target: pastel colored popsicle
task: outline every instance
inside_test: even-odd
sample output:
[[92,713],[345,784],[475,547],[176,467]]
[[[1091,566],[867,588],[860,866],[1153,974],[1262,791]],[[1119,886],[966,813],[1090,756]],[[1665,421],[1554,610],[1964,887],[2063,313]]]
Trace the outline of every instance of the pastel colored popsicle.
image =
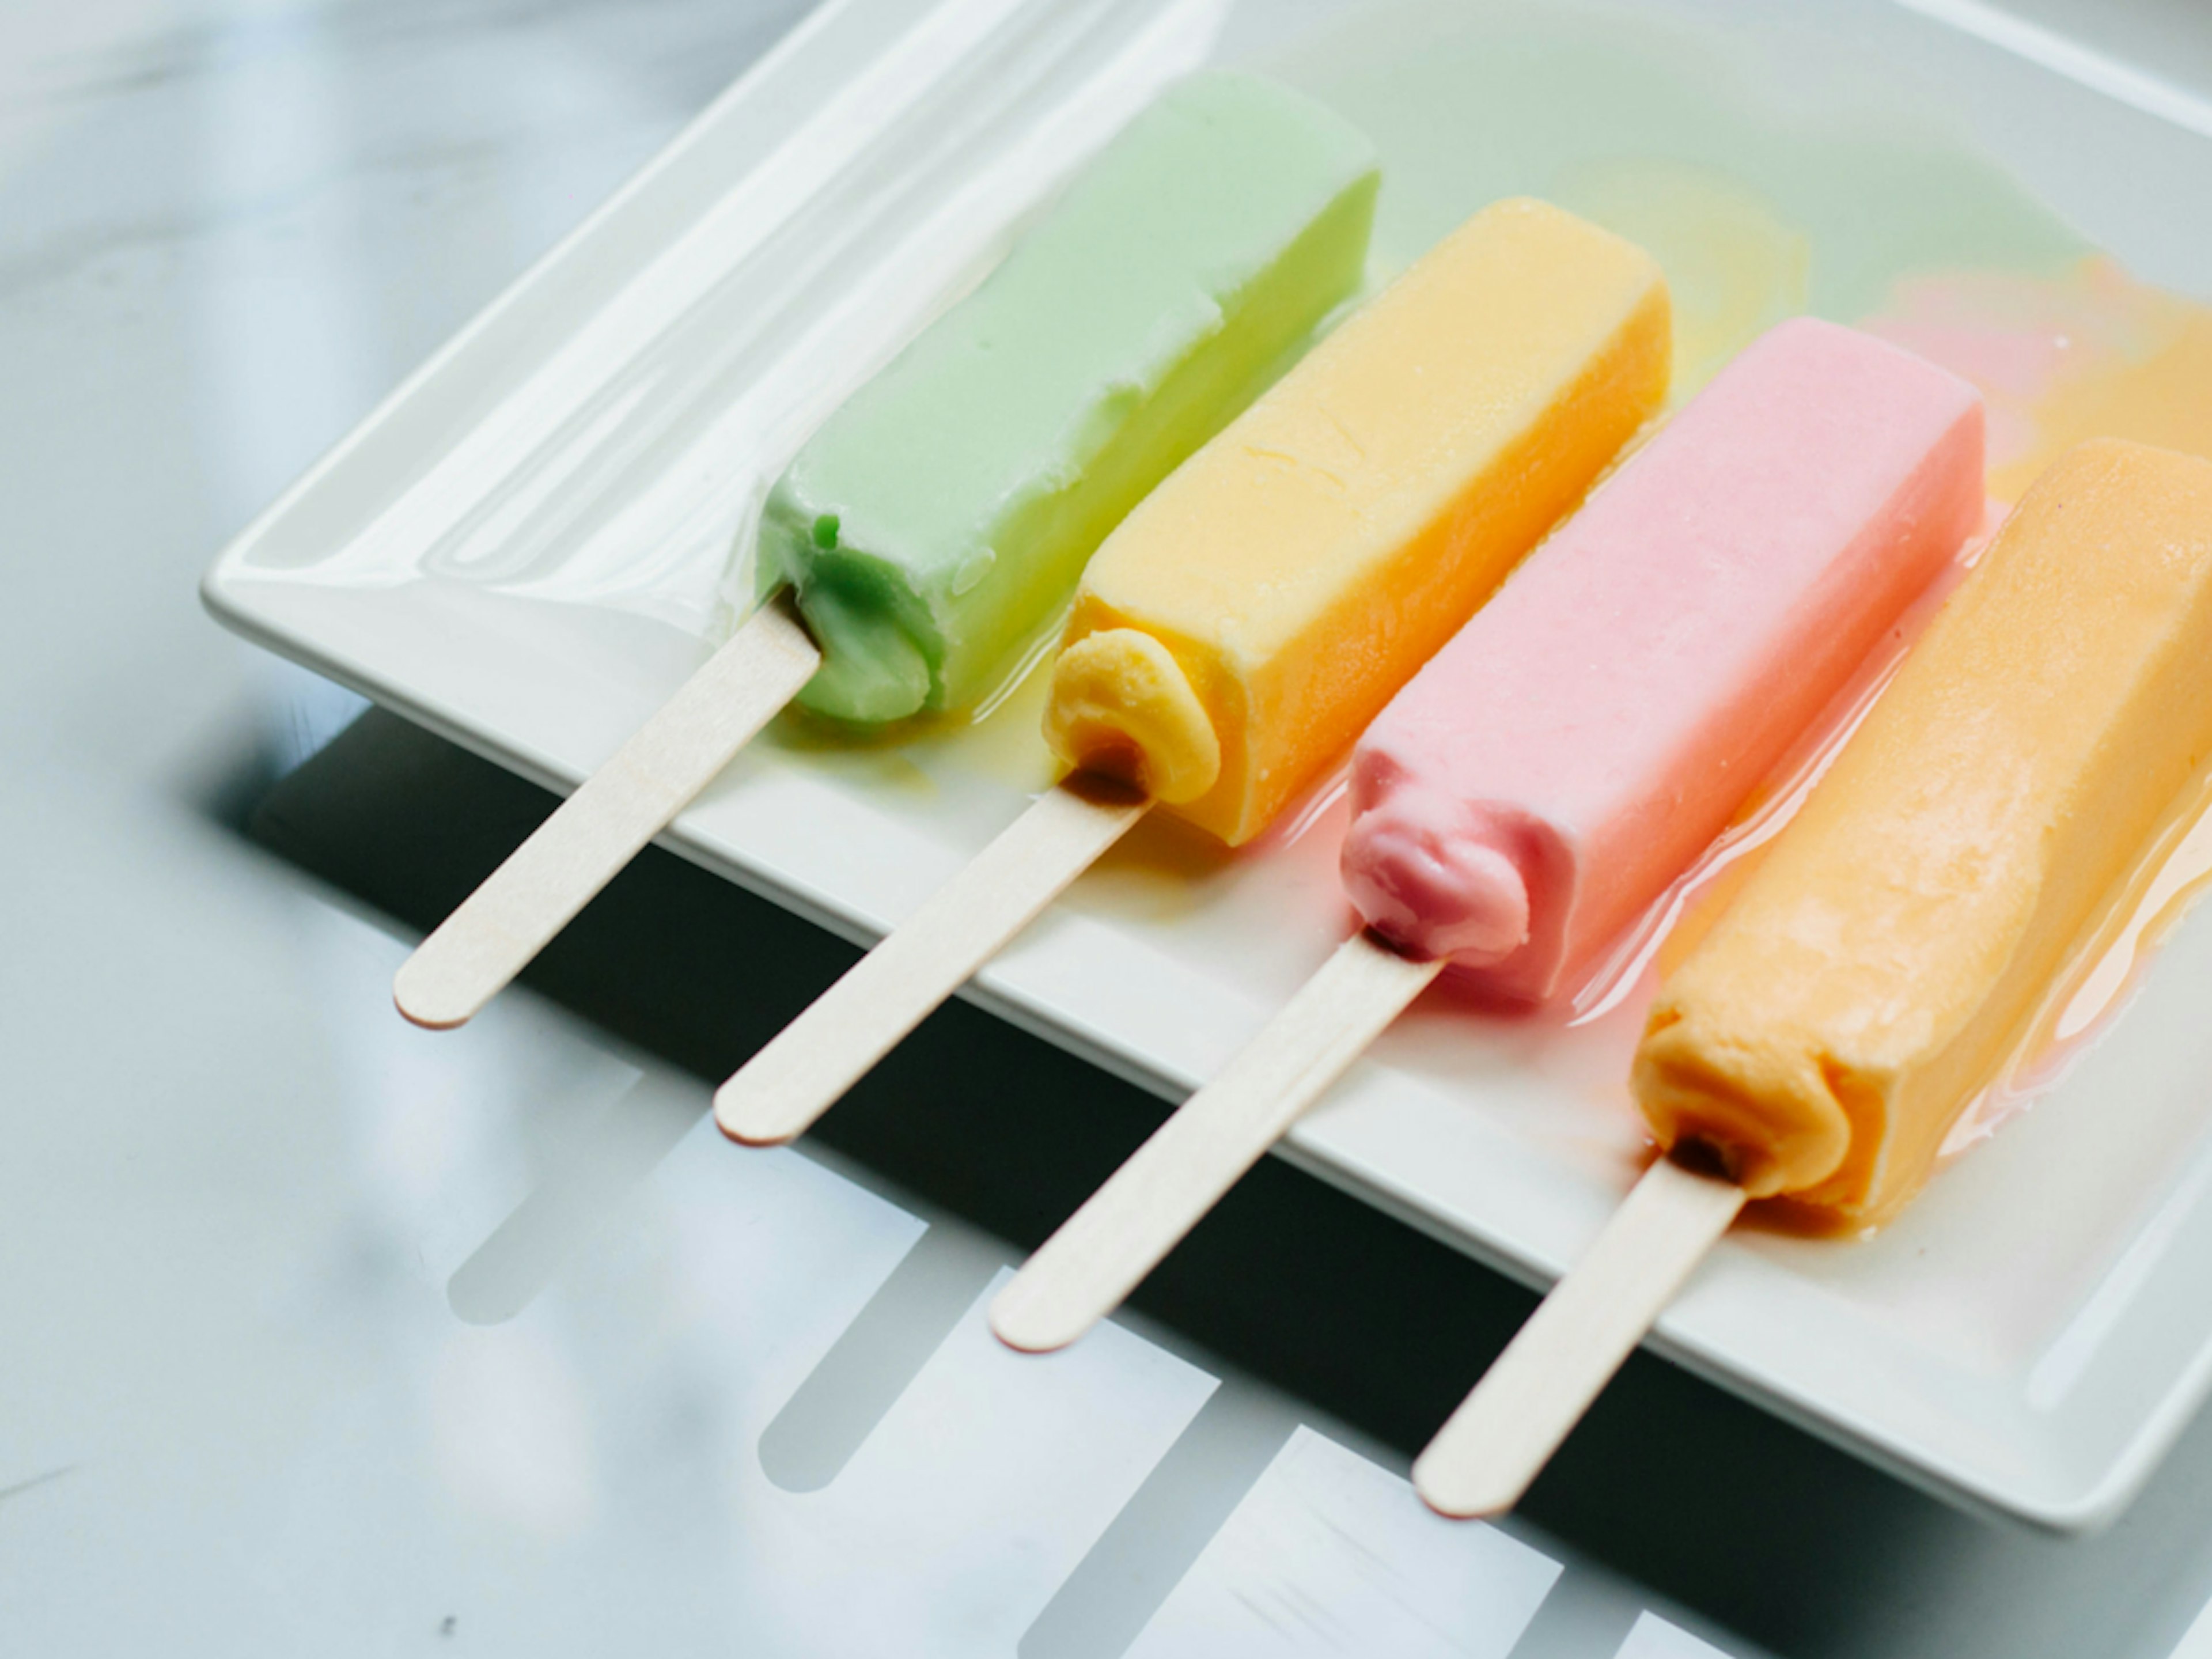
[[1966,383],[1897,348],[1834,324],[1802,318],[1774,328],[1740,356],[1614,477],[1396,698],[1358,744],[1342,869],[1347,891],[1367,924],[1408,955],[1447,957],[1492,992],[1541,1000],[1661,893],[1717,834],[1978,525],[1984,510],[1982,403]]
[[1671,345],[1668,296],[1657,265],[1641,250],[1554,207],[1514,199],[1481,211],[1346,323],[1158,489],[1106,541],[1084,576],[1051,689],[1046,733],[1077,769],[717,1092],[718,1121],[737,1139],[774,1143],[799,1133],[1158,799],[1234,845],[1248,840],[1345,750],[1372,715],[1588,488],[1664,398]]
[[1662,986],[1634,1066],[1636,1098],[1662,1146],[1701,1142],[1753,1198],[1784,1194],[1855,1228],[1887,1221],[1924,1181],[1949,1127],[2021,1036],[2025,1020],[2212,746],[2212,462],[2116,441],[2069,451],[2032,489],[1805,805],[1712,929]]
[[1087,558],[1133,505],[1250,400],[1322,319],[1360,286],[1378,177],[1372,145],[1339,118],[1298,93],[1244,74],[1212,70],[1178,82],[1119,135],[990,277],[847,402],[804,447],[769,495],[760,530],[758,569],[763,594],[788,584],[824,659],[799,702],[844,720],[878,722],[975,704],[1002,682],[1060,614]]
[[1784,1197],[1841,1228],[1862,1230],[1891,1218],[1927,1178],[1948,1129],[2024,1036],[2034,1011],[2185,799],[2212,741],[2212,462],[2108,439],[2069,451],[2033,486],[1793,820],[1705,937],[1663,982],[1633,1066],[1633,1092],[1661,1145],[1689,1160],[1661,1159],[1415,1463],[1416,1489],[1442,1512],[1473,1516],[1510,1507],[1748,1197]]
[[1774,329],[1734,362],[1565,523],[1391,702],[1355,750],[1352,819],[1343,859],[1347,889],[1367,923],[1215,1080],[1193,1097],[1035,1257],[998,1301],[994,1324],[1017,1347],[1061,1346],[1113,1308],[1452,958],[1505,992],[1536,998],[1655,897],[1717,833],[1978,525],[1984,510],[1982,404],[1971,387],[1900,349],[1831,324],[1801,319]]
[[1128,516],[1085,573],[1054,677],[1045,729],[1055,750],[1075,768],[1124,780],[1233,846],[1247,841],[1346,750],[1391,694],[1443,643],[1590,483],[1663,399],[1669,371],[1669,310],[1659,269],[1643,251],[1553,206],[1523,198],[1482,210],[1336,332]]
[[406,1018],[437,1028],[463,1024],[502,987],[793,697],[825,714],[872,724],[975,704],[1011,676],[1060,619],[1083,563],[1127,508],[1249,402],[1362,281],[1377,176],[1370,144],[1322,106],[1262,79],[1217,70],[1178,82],[1106,146],[993,274],[830,418],[795,458],[766,502],[757,549],[763,602],[751,618],[408,959],[394,982],[395,1000]]

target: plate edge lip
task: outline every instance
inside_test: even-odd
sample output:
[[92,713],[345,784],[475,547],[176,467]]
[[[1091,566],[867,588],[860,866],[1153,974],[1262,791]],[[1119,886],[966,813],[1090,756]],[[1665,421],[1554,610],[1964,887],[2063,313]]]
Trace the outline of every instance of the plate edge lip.
[[[2112,1523],[2137,1494],[2212,1389],[2211,1337],[2105,1467],[2088,1480],[2039,1493],[1976,1474],[1923,1442],[1874,1426],[1862,1415],[1796,1390],[1663,1320],[1642,1345],[1660,1358],[1918,1489],[1969,1512],[2066,1535],[2091,1534]],[[556,793],[574,787],[575,775],[392,685],[368,665],[280,631],[212,570],[202,590],[208,610],[225,627],[255,645],[326,676],[468,751]],[[1516,1283],[1541,1291],[1558,1280],[1558,1271],[1500,1238],[1458,1225],[1379,1180],[1358,1164],[1291,1138],[1272,1148],[1273,1155]],[[1173,1105],[1194,1092],[1193,1081],[1126,1052],[1056,1008],[1001,982],[988,970],[957,993],[963,1000]],[[654,843],[852,942],[867,945],[884,936],[883,922],[762,862],[740,862],[718,846],[704,842],[679,817]]]
[[[2212,1391],[2212,1336],[2208,1336],[2134,1432],[2090,1479],[2034,1490],[1977,1474],[1921,1438],[1881,1428],[1863,1413],[1842,1409],[1775,1380],[1725,1350],[1680,1328],[1670,1313],[1645,1337],[1640,1348],[1913,1487],[1978,1516],[2063,1537],[2094,1534],[2120,1517]],[[1540,1295],[1558,1282],[1559,1271],[1491,1237],[1457,1226],[1347,1161],[1286,1138],[1271,1150],[1278,1157]]]
[[[410,399],[558,265],[565,262],[611,218],[702,142],[707,131],[790,64],[834,21],[860,5],[862,0],[818,0],[755,60],[568,229],[528,262],[423,359],[371,404],[339,439],[321,453],[220,547],[204,570],[198,587],[203,605],[220,621],[264,645],[237,622],[216,589],[220,581],[253,580],[238,571],[246,550]],[[772,158],[763,154],[741,178],[757,172]]]

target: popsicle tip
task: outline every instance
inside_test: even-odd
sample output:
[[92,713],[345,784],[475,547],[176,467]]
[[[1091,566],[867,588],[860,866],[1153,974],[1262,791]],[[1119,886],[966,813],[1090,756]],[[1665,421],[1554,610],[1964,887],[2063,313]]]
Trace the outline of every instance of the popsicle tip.
[[1079,769],[1104,775],[1141,790],[1150,798],[1173,805],[1188,805],[1205,796],[1219,781],[1223,758],[1219,736],[1187,672],[1164,644],[1139,629],[1110,628],[1086,635],[1065,647],[1054,665],[1045,729],[1048,742],[1056,753]]
[[1525,878],[1520,867],[1505,852],[1484,843],[1465,848],[1458,856],[1462,889],[1458,915],[1444,944],[1443,954],[1456,954],[1472,960],[1502,960],[1522,946],[1529,938],[1531,906]]
[[1382,936],[1413,955],[1451,958],[1470,967],[1490,967],[1515,955],[1530,939],[1532,905],[1527,878],[1510,852],[1482,838],[1487,829],[1457,804],[1428,788],[1401,786],[1377,805],[1358,815],[1347,834],[1342,857],[1342,876],[1347,893],[1367,921]]

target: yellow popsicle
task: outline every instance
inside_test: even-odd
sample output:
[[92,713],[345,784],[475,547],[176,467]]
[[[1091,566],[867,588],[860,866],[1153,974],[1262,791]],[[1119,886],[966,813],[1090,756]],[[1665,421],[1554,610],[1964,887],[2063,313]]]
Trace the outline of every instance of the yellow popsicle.
[[1109,536],[1085,572],[1052,685],[1046,736],[1074,766],[1121,778],[1234,846],[1246,841],[1348,746],[1403,682],[1450,637],[1661,404],[1669,374],[1669,306],[1659,267],[1641,249],[1547,204],[1517,198],[1493,204],[1431,251],[1169,478]]
[[1662,986],[1633,1067],[1635,1096],[1661,1143],[1706,1142],[1753,1197],[1786,1194],[1846,1225],[1879,1224],[1924,1182],[1948,1127],[2020,1039],[2042,994],[2119,888],[2212,744],[2212,463],[2140,445],[2101,440],[2071,450],[2038,480],[1802,810],[1709,934]]

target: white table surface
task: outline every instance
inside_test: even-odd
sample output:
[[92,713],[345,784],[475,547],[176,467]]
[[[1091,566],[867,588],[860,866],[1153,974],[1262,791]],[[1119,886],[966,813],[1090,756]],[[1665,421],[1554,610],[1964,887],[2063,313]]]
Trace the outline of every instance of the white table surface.
[[[1006,1355],[981,1330],[980,1300],[1036,1228],[1158,1108],[964,1009],[950,1010],[817,1146],[747,1155],[714,1134],[698,1068],[757,1041],[844,960],[842,948],[662,855],[589,916],[582,940],[465,1033],[433,1037],[399,1023],[384,990],[410,935],[544,805],[525,788],[222,635],[197,609],[193,582],[216,546],[772,41],[801,8],[732,0],[9,0],[0,21],[0,527],[12,584],[0,632],[0,1654],[1019,1654],[1022,1659],[1334,1652],[1495,1656],[2211,1655],[2212,1423],[2199,1422],[2122,1522],[2090,1540],[2049,1540],[1957,1515],[1651,1360],[1636,1364],[1513,1523],[1458,1528],[1427,1516],[1402,1483],[1406,1454],[1528,1304],[1522,1293],[1279,1167],[1191,1249],[1148,1310],[1051,1363]],[[2193,0],[2021,0],[2014,11],[2151,73],[2212,92],[2212,12]],[[1372,1288],[1390,1275],[1449,1296],[1444,1334]],[[1087,1127],[1062,1139],[996,1110],[1027,1092]],[[1002,1126],[995,1157],[948,1144]]]

